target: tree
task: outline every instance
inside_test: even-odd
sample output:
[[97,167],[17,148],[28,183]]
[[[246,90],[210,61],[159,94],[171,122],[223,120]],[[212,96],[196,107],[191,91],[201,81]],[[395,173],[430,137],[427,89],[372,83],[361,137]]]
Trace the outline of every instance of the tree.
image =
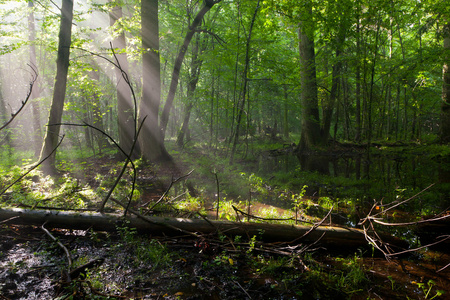
[[115,72],[117,83],[116,92],[117,100],[119,143],[120,147],[127,153],[129,154],[135,137],[136,128],[135,127],[135,118],[133,112],[138,108],[133,106],[132,99],[131,90],[123,76],[124,75],[129,73],[127,55],[124,51],[126,50],[126,42],[124,30],[121,25],[122,11],[122,7],[114,2],[110,1],[111,5],[113,5],[109,13],[110,19],[110,27],[118,27],[112,44],[115,50],[115,56],[120,69],[115,67]]
[[48,157],[42,165],[44,173],[54,173],[56,170],[55,161],[56,151],[54,151],[58,143],[58,141],[66,91],[67,75],[68,74],[71,39],[73,12],[73,0],[63,0],[62,2],[58,49],[57,54],[57,68],[54,86],[53,96],[43,147],[40,154],[41,159]]
[[160,128],[164,139],[165,133],[167,127],[170,111],[171,110],[177,87],[182,64],[188,47],[197,28],[199,26],[205,15],[215,4],[222,0],[205,0],[202,8],[197,14],[189,28],[175,62],[170,86],[169,91],[163,111],[161,118],[161,123]]
[[240,133],[241,120],[243,114],[246,101],[247,94],[248,75],[250,64],[250,45],[252,36],[252,32],[258,10],[260,7],[260,1],[258,0],[254,12],[249,28],[248,34],[246,42],[246,51],[244,68],[242,76],[244,82],[241,94],[243,95],[239,102],[238,107],[236,124],[236,128],[234,132],[232,148],[231,153],[231,160],[233,160]]
[[[39,104],[36,100],[40,95],[40,91],[37,85],[32,91],[32,102],[31,100],[33,119],[33,144],[35,148],[35,155],[39,155],[40,150],[41,148],[40,143],[41,135],[40,112],[40,108]],[[28,6],[30,9],[28,16],[29,41],[30,43],[30,62],[33,67],[37,68],[36,50],[35,43],[36,36],[35,27],[35,22],[33,10],[33,1],[28,1]]]
[[[86,91],[86,97],[89,101],[91,105],[92,109],[92,125],[96,128],[104,132],[105,130],[103,124],[103,115],[101,111],[100,97],[99,92],[101,83],[100,80],[100,73],[98,69],[99,67],[95,61],[91,62],[92,70],[88,71],[89,73],[90,81],[92,85],[92,89],[90,91]],[[94,138],[96,139],[100,154],[104,148],[108,145],[108,140],[106,136],[95,130],[93,133]],[[125,146],[128,148],[121,148],[128,150],[127,155],[130,150],[129,146]]]
[[141,0],[141,31],[143,54],[142,53],[143,75],[143,86],[139,112],[139,119],[141,123],[146,117],[140,138],[142,156],[145,160],[152,161],[161,161],[170,160],[170,156],[165,148],[164,143],[163,135],[160,130],[158,121],[159,119],[158,113],[159,113],[161,90],[160,67],[159,38],[158,11],[158,0]]
[[447,21],[444,26],[443,30],[444,40],[443,44],[444,46],[444,51],[446,51],[445,60],[443,68],[443,80],[442,93],[441,116],[441,121],[440,136],[441,142],[446,144],[450,143],[450,60],[450,54],[449,56],[450,48],[450,21]]
[[192,56],[190,65],[190,69],[187,87],[187,100],[188,102],[185,108],[183,122],[181,127],[177,136],[177,146],[182,147],[184,143],[184,137],[187,135],[190,117],[193,106],[194,101],[193,99],[195,90],[200,76],[200,72],[203,61],[204,60],[199,57],[204,50],[204,43],[203,41],[200,47],[199,43],[200,45],[198,34],[197,38],[193,47],[192,48]]
[[301,66],[300,71],[301,93],[302,116],[301,129],[301,136],[298,147],[299,151],[307,150],[315,146],[323,145],[325,142],[322,137],[320,123],[317,89],[316,69],[314,41],[314,27],[312,24],[312,2],[307,0],[301,19],[298,32],[299,44],[300,62]]

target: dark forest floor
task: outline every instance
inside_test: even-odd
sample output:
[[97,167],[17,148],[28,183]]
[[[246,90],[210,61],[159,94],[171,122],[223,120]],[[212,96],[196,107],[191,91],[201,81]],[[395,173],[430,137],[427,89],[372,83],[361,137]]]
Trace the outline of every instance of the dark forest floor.
[[[67,276],[68,259],[62,248],[38,227],[12,225],[8,222],[0,223],[0,299],[209,299],[450,299],[450,266],[438,272],[450,262],[450,254],[426,249],[404,257],[387,260],[376,253],[369,253],[356,250],[324,249],[318,244],[306,251],[298,251],[303,245],[272,243],[263,243],[256,237],[242,237],[231,239],[223,235],[205,236],[199,239],[188,236],[169,237],[140,234],[123,224],[118,224],[116,232],[95,232],[88,229],[84,231],[78,230],[52,229],[51,233],[69,250],[73,261],[70,280]],[[138,180],[152,187],[142,194],[141,201],[156,201],[164,191],[171,179],[188,173],[189,169],[181,165],[159,166],[155,172],[149,168],[140,171]],[[105,174],[110,170],[101,166],[105,160],[92,160],[84,176],[92,178],[95,172],[104,169]],[[165,177],[164,184],[157,179]]]
[[428,252],[420,257],[388,261],[383,258],[371,257],[333,255],[333,249],[324,250],[297,255],[283,255],[277,246],[268,247],[256,242],[253,246],[246,241],[231,242],[210,237],[200,240],[189,237],[160,237],[141,235],[137,236],[133,230],[123,227],[115,233],[84,231],[52,230],[52,234],[70,251],[74,264],[74,268],[87,264],[89,265],[78,274],[73,273],[70,283],[65,275],[67,270],[67,258],[62,248],[50,240],[40,228],[12,226],[4,226],[0,232],[1,243],[0,256],[0,299],[105,299],[109,298],[132,299],[431,299],[440,289],[447,293],[433,299],[447,299],[450,292],[450,270],[436,272],[450,256],[436,252]]

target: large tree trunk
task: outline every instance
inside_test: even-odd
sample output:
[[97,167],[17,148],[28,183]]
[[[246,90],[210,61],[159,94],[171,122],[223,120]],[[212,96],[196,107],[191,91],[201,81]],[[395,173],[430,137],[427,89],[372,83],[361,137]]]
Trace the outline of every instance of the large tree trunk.
[[[445,58],[446,60],[443,67],[443,83],[442,94],[441,117],[441,125],[440,136],[441,142],[446,144],[450,143],[450,55],[446,55]],[[450,21],[445,24],[444,29],[444,51],[450,51]]]
[[48,174],[56,172],[55,161],[56,153],[55,149],[58,143],[60,129],[60,125],[53,125],[56,124],[61,124],[66,88],[67,77],[69,65],[69,60],[71,41],[71,33],[73,14],[73,0],[63,0],[62,3],[58,50],[57,55],[57,71],[55,80],[53,96],[46,133],[42,150],[41,151],[41,159],[47,157],[49,158],[42,164],[43,171]]
[[141,30],[143,54],[142,56],[143,66],[143,80],[142,95],[139,112],[139,121],[142,122],[146,118],[139,138],[141,146],[142,156],[146,161],[165,161],[170,160],[170,156],[165,148],[163,135],[158,126],[161,90],[160,67],[159,42],[158,7],[158,0],[141,0]]
[[300,70],[301,96],[302,111],[301,136],[298,148],[301,151],[307,150],[313,147],[324,144],[321,133],[318,103],[315,57],[314,38],[311,22],[312,18],[312,4],[309,0],[305,5],[303,20],[299,23],[298,38],[299,36]]
[[[307,243],[313,243],[320,239],[319,245],[332,247],[336,250],[355,249],[361,247],[371,247],[366,240],[363,230],[338,227],[320,226],[313,230],[308,226],[258,223],[218,221],[199,219],[172,218],[148,216],[141,216],[143,218],[127,217],[128,225],[142,232],[160,235],[175,235],[189,232],[197,235],[221,233],[231,236],[237,235],[250,237],[255,236],[261,237],[263,241],[291,242],[292,244]],[[0,221],[11,219],[9,223],[19,224],[40,225],[46,222],[46,227],[77,229],[85,230],[89,228],[96,230],[115,231],[119,222],[123,221],[122,215],[99,213],[82,213],[40,210],[15,209],[0,209]],[[380,234],[381,239],[395,247],[403,249],[409,247],[406,242],[392,236]]]
[[[116,91],[117,97],[117,116],[119,139],[119,145],[126,153],[130,153],[136,131],[135,117],[134,113],[138,110],[133,103],[130,87],[123,76],[129,76],[129,68],[126,53],[117,53],[126,50],[126,43],[125,34],[122,28],[120,28],[118,34],[115,38],[112,43],[116,51],[116,56],[117,62],[120,66],[120,69],[115,67],[115,71],[117,83]],[[116,22],[122,18],[122,9],[120,5],[116,5],[111,10],[109,14],[110,18],[110,26],[113,26]]]
[[197,27],[199,26],[205,15],[214,5],[221,1],[213,1],[205,1],[204,5],[195,17],[193,21],[190,25],[182,46],[179,52],[175,62],[168,94],[164,107],[161,118],[161,123],[160,128],[164,139],[169,117],[170,111],[173,105],[173,101],[175,96],[182,64],[188,47]]

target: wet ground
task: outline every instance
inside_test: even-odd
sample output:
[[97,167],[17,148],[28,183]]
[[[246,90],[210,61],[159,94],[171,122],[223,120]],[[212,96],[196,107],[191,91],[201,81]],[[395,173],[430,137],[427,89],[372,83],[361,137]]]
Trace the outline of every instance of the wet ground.
[[[194,239],[190,237],[158,237],[137,235],[133,230],[123,227],[113,233],[54,229],[50,232],[69,250],[73,263],[68,280],[68,259],[62,248],[50,239],[41,228],[3,225],[0,234],[0,299],[137,299],[433,299],[450,299],[450,267],[438,272],[450,259],[449,255],[430,251],[401,260],[388,260],[366,254],[364,258],[349,256],[333,256],[333,250],[309,252],[287,255],[281,251],[280,245],[256,243],[245,241],[230,241],[225,238],[209,237]],[[438,291],[445,291],[445,295],[437,296]]]

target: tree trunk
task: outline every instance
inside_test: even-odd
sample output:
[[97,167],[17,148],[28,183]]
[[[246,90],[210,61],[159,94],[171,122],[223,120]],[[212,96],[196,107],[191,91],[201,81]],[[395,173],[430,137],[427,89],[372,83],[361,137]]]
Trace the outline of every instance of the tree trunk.
[[191,112],[193,107],[193,103],[191,102],[192,103],[188,103],[185,108],[183,121],[182,126],[178,134],[176,143],[180,148],[183,147],[184,143],[185,136],[187,136],[188,129]]
[[[443,82],[442,93],[441,116],[441,122],[440,137],[441,143],[448,144],[450,143],[450,56],[447,54],[445,57],[445,62],[443,68]],[[447,22],[444,27],[444,50],[448,52],[450,49],[450,22]]]
[[[355,249],[359,247],[371,247],[366,240],[362,230],[327,226],[320,226],[305,235],[312,228],[308,226],[276,224],[241,222],[219,221],[199,219],[170,218],[166,217],[142,216],[141,218],[133,217],[127,217],[128,225],[133,228],[146,233],[153,233],[159,235],[178,235],[182,232],[189,232],[197,234],[213,234],[221,232],[231,236],[237,235],[250,237],[259,235],[263,241],[291,242],[295,244],[304,243],[313,243],[320,239],[319,246],[338,247],[343,250],[350,248]],[[96,230],[115,231],[119,222],[123,221],[122,215],[99,213],[81,213],[39,210],[29,210],[14,208],[12,209],[0,209],[0,220],[12,219],[9,223],[19,224],[40,225],[47,222],[45,227],[77,229],[85,230],[89,228]],[[407,242],[391,236],[381,234],[380,237],[384,242],[388,242],[392,245],[403,249],[408,247]]]
[[339,30],[335,39],[336,39],[335,62],[332,68],[332,83],[329,100],[326,104],[324,109],[322,127],[322,137],[324,142],[327,143],[330,137],[330,130],[333,111],[336,105],[336,101],[339,95],[339,87],[341,80],[341,75],[340,77],[342,66],[341,57],[342,49],[344,42],[346,38],[347,28],[347,23],[344,18],[339,25]]
[[356,26],[356,36],[357,34],[356,41],[356,67],[355,86],[356,84],[355,91],[356,110],[355,113],[355,128],[356,126],[355,140],[358,144],[361,140],[361,77],[360,54],[360,26],[359,13],[358,18]]
[[[0,120],[1,124],[0,126],[3,126],[4,125],[2,124],[6,122],[8,118],[7,116],[9,115],[6,109],[6,107],[3,95],[3,84],[4,83],[0,82]],[[0,78],[2,78],[2,72],[3,74],[1,67],[2,67],[0,64]]]
[[298,38],[299,37],[300,69],[301,96],[302,111],[301,134],[298,150],[302,151],[324,144],[323,139],[321,135],[320,122],[318,103],[316,72],[314,43],[312,25],[307,23],[312,23],[312,5],[311,1],[306,1],[303,19],[304,21],[299,22]]
[[377,28],[376,33],[375,44],[373,50],[374,56],[372,60],[371,71],[370,89],[369,94],[368,100],[367,117],[367,154],[368,158],[370,153],[369,149],[372,141],[373,132],[372,115],[372,107],[374,96],[375,75],[376,69],[375,69],[377,61],[378,55],[378,45],[380,29],[381,25],[380,26],[381,21],[380,18],[377,22]]
[[185,108],[183,121],[182,126],[178,134],[177,139],[177,146],[182,147],[184,143],[184,139],[188,130],[189,122],[194,99],[193,100],[195,89],[196,89],[203,60],[199,58],[199,54],[201,54],[204,50],[204,42],[200,48],[199,42],[199,38],[197,38],[194,46],[192,49],[192,58],[190,67],[189,80],[187,87],[187,99],[188,103]]
[[[40,91],[37,81],[36,86],[32,89],[31,100],[32,111],[33,125],[33,144],[36,156],[38,156],[40,152],[41,146],[41,135],[40,106],[36,99],[40,97]],[[33,67],[37,69],[36,49],[35,44],[35,39],[36,35],[35,28],[35,22],[33,10],[33,1],[28,1],[28,6],[30,10],[28,17],[29,43],[30,41],[30,62]]]
[[142,56],[143,72],[143,80],[142,95],[139,112],[139,121],[142,122],[146,118],[139,138],[141,145],[142,157],[148,161],[165,161],[170,160],[170,156],[165,148],[164,143],[163,135],[158,126],[161,88],[160,71],[159,38],[158,13],[158,0],[141,0],[141,30],[143,54]]
[[336,58],[338,61],[333,65],[332,70],[332,85],[329,100],[326,104],[324,109],[323,116],[322,134],[324,141],[328,141],[330,137],[330,130],[333,113],[338,96],[340,76],[341,63],[339,60],[340,52],[338,48],[336,51]]
[[236,123],[236,128],[234,133],[232,150],[231,153],[231,160],[233,160],[239,138],[241,121],[245,105],[246,96],[248,79],[248,73],[250,58],[250,48],[251,36],[253,27],[259,7],[260,0],[258,0],[253,16],[250,26],[248,35],[246,43],[246,54],[243,75],[244,84],[242,90],[242,97],[238,104],[237,116]]
[[71,41],[71,33],[73,14],[73,0],[62,0],[61,17],[58,49],[57,56],[57,68],[52,101],[46,133],[43,146],[40,157],[41,159],[48,157],[42,165],[43,171],[48,174],[55,173],[56,169],[55,163],[56,151],[52,152],[56,147],[58,142],[60,129],[60,125],[54,125],[61,123],[66,89],[67,76],[68,72]]
[[289,112],[288,95],[288,91],[287,86],[285,83],[283,86],[283,135],[286,140],[289,140],[289,121],[288,116]]
[[[115,72],[117,83],[116,89],[117,101],[117,116],[119,140],[119,145],[125,152],[129,154],[136,134],[135,114],[137,111],[136,103],[133,104],[131,91],[130,87],[123,76],[130,76],[128,62],[126,53],[117,53],[126,50],[126,43],[125,34],[122,28],[120,28],[117,37],[113,40],[112,44],[116,52],[116,61],[120,66],[121,69],[115,67]],[[110,18],[110,26],[113,26],[116,22],[122,18],[122,9],[120,5],[117,5],[112,8],[109,14]],[[138,156],[137,152],[134,156]]]
[[[2,82],[0,82],[0,126],[2,126],[7,122],[10,115],[7,111],[4,98],[3,95],[3,89]],[[7,146],[11,146],[11,137],[9,131],[6,130],[1,133],[0,138],[0,146],[6,145]],[[6,147],[7,151],[8,157],[11,157],[12,153],[12,147]],[[2,70],[0,65],[0,78],[2,78]]]
[[[95,88],[91,96],[91,102],[93,125],[94,127],[104,131],[103,116],[100,107],[101,107],[100,98]],[[108,141],[107,137],[98,131],[94,131],[93,135],[94,135],[96,142],[97,140],[97,145],[99,149],[100,154],[104,148],[108,145]],[[95,69],[89,72],[90,78],[95,81],[95,85],[100,86],[100,75],[99,71]],[[92,62],[91,65],[96,68],[99,66],[94,62]]]
[[164,139],[169,117],[170,111],[173,105],[173,101],[175,96],[182,64],[188,47],[196,29],[203,19],[204,15],[212,8],[214,4],[218,3],[220,1],[205,1],[204,5],[195,17],[191,25],[190,25],[182,46],[175,61],[172,77],[167,98],[164,107],[161,118],[161,123],[160,128],[162,135],[163,139]]

